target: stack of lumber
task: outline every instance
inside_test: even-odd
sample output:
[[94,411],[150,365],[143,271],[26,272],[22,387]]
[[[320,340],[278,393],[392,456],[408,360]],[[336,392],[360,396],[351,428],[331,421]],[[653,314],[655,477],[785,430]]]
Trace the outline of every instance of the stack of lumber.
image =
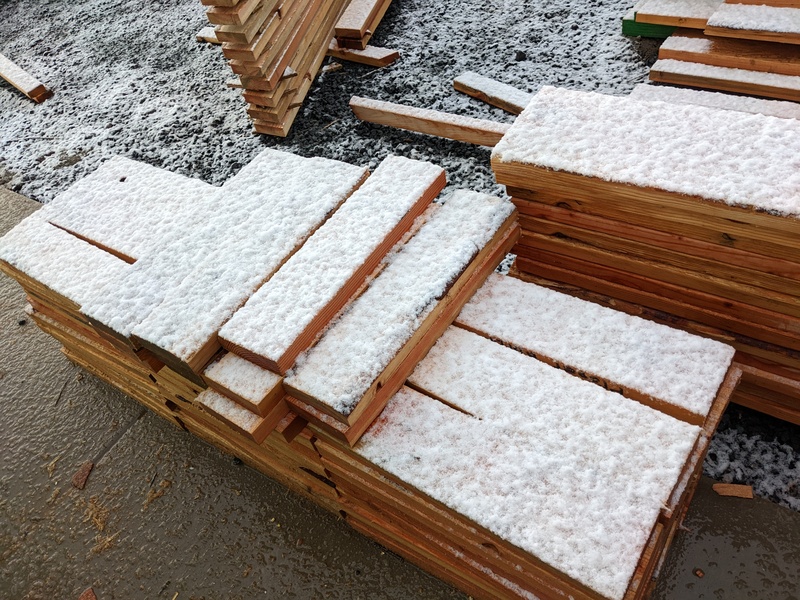
[[350,0],[336,24],[334,33],[337,46],[342,49],[365,50],[377,27],[391,4],[391,0]]
[[[649,78],[653,81],[790,101],[800,101],[800,53],[795,45],[770,41],[758,41],[728,37],[717,37],[697,30],[679,29],[665,40],[659,51],[659,59],[651,69]],[[800,21],[800,7],[797,11]]]
[[236,85],[243,88],[243,95],[248,104],[248,113],[253,120],[255,130],[259,133],[281,136],[287,135],[326,55],[335,24],[347,0],[202,0],[204,5],[210,5],[207,14],[209,22],[215,26],[216,39],[222,43],[222,50],[238,80]]
[[800,422],[800,174],[796,163],[800,150],[800,121],[698,106],[644,101],[544,87],[495,148],[491,161],[499,183],[505,184],[520,213],[522,236],[516,248],[516,267],[522,276],[734,345],[738,351],[738,361],[752,368],[748,373],[748,393],[737,398],[742,403],[795,422]]
[[[517,237],[511,203],[473,192],[455,192],[441,205],[426,206],[444,184],[441,168],[391,156],[365,182],[363,169],[319,159],[303,159],[268,150],[220,188],[123,159],[112,160],[23,222],[0,241],[0,266],[26,290],[33,320],[62,342],[65,355],[169,420],[230,453],[344,518],[355,528],[478,598],[570,597],[581,599],[644,599],[691,498],[712,435],[741,373],[731,347],[491,272]],[[228,238],[252,220],[270,233],[251,242],[270,256],[279,244],[285,257],[268,278],[271,260],[250,271],[249,229],[237,237],[238,263],[228,261]],[[193,316],[156,338],[138,326],[166,305],[174,318],[171,296],[179,288],[187,297],[182,309]],[[190,354],[204,343],[188,326],[204,331],[220,322],[222,345],[200,368]],[[292,217],[277,200],[289,196],[303,217]],[[304,182],[291,189],[269,180],[279,175]],[[357,413],[370,416],[366,427],[346,420]],[[125,310],[112,312],[110,294]],[[382,265],[366,274],[378,255]],[[272,196],[263,182],[278,186]]]

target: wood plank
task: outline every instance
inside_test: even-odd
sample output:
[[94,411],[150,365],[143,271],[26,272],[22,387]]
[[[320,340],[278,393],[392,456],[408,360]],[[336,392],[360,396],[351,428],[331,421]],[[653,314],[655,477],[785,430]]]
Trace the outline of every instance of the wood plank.
[[652,66],[649,77],[650,81],[743,94],[796,102],[800,102],[800,77],[796,76],[704,65],[668,59],[660,59]]
[[745,499],[753,499],[753,493],[752,486],[748,485],[744,485],[723,483],[716,483],[712,485],[712,490],[721,496],[742,498]]
[[250,44],[266,20],[277,9],[279,0],[262,0],[262,2],[243,25],[219,25],[215,27],[216,36],[218,40],[224,43],[243,44]]
[[374,46],[366,46],[363,50],[343,48],[333,38],[328,49],[327,55],[342,60],[349,61],[376,67],[385,67],[397,60],[401,56],[397,50],[381,48]]
[[337,41],[340,46],[344,48],[359,50],[365,49],[388,9],[391,4],[391,0],[381,0],[377,12],[373,15],[372,19],[369,23],[367,29],[363,35],[355,38],[344,36],[337,36]]
[[350,101],[350,106],[357,118],[364,121],[474,144],[488,146],[494,146],[508,130],[509,125],[501,123],[457,115],[433,110],[417,108],[393,103],[353,96]]
[[207,9],[206,14],[208,21],[214,25],[229,25],[242,26],[260,4],[262,0],[242,0],[233,6],[212,6]]
[[454,89],[482,101],[516,115],[520,114],[530,101],[533,95],[514,87],[478,74],[473,72],[466,72],[454,79],[453,83]]
[[52,96],[53,92],[47,88],[37,79],[5,56],[0,53],[0,77],[6,81],[30,99],[37,103],[41,103]]
[[360,39],[364,37],[371,23],[381,6],[382,0],[351,0],[345,8],[335,26],[334,33],[335,37],[347,37]]
[[800,76],[800,53],[790,45],[739,39],[708,36],[697,30],[679,29],[668,38],[660,47],[658,57],[662,59],[671,59],[715,66]]
[[774,42],[788,44],[800,44],[800,8],[790,7],[777,7],[764,4],[758,6],[749,4],[735,3],[722,3],[708,21],[705,32],[709,35]]
[[196,37],[196,41],[201,42],[215,44],[219,44],[223,43],[217,38],[216,32],[214,27],[205,27],[197,32]]
[[658,25],[702,29],[706,26],[707,21],[722,2],[722,0],[647,0],[636,8],[635,22]]

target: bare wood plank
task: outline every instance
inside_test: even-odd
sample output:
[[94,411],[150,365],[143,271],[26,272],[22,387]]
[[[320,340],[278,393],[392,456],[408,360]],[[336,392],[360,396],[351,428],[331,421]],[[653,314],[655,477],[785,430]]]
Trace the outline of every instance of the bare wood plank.
[[366,46],[363,50],[343,48],[338,44],[336,39],[331,41],[327,54],[338,59],[364,64],[377,67],[384,67],[390,64],[399,58],[400,54],[397,50],[381,48],[374,46]]
[[746,499],[753,499],[753,493],[752,486],[748,485],[718,483],[712,484],[712,490],[716,492],[718,495],[728,497],[734,497]]
[[372,20],[377,13],[383,0],[351,0],[340,17],[335,26],[335,37],[363,38]]
[[511,125],[447,113],[353,96],[350,101],[350,106],[357,118],[369,122],[479,145],[494,146],[503,136]]
[[206,11],[206,15],[210,23],[216,25],[234,25],[239,26],[244,25],[247,20],[261,2],[261,0],[242,0],[235,5],[230,7],[224,6],[212,6]]

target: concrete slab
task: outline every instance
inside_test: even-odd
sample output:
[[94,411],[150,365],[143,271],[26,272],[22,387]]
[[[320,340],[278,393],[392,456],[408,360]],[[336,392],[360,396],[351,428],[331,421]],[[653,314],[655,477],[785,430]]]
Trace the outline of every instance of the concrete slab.
[[[230,598],[452,599],[466,597],[350,529],[344,522],[228,456],[139,407],[137,403],[69,363],[58,350],[59,345],[26,319],[23,293],[9,278],[0,277],[0,436],[3,460],[0,464],[0,598],[76,598],[91,585],[101,600],[139,598],[195,599]],[[680,532],[668,556],[653,598],[660,600],[707,598],[782,600],[796,597],[800,582],[800,515],[765,501],[722,498],[710,491],[711,480],[704,479],[685,523],[689,531]],[[0,233],[34,209],[36,205],[0,187]],[[73,489],[69,479],[87,459],[96,463],[84,490]]]

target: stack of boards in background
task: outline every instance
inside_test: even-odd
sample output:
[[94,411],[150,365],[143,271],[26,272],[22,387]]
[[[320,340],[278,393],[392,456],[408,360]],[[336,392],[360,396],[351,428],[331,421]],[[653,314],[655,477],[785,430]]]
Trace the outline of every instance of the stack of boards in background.
[[239,81],[234,85],[241,86],[256,132],[286,137],[327,53],[335,24],[347,0],[202,0],[203,4],[210,5],[207,14],[208,21],[216,26],[216,37],[222,44],[222,50]]
[[800,172],[796,166],[800,150],[800,121],[687,104],[670,104],[543,87],[494,150],[492,162],[498,182],[505,185],[519,211],[522,236],[515,250],[519,275],[734,345],[746,375],[733,400],[787,420],[800,423]]
[[[800,102],[800,2],[791,0],[645,0],[634,7],[636,23],[654,27],[674,27],[663,35],[653,35],[667,38],[660,48],[659,59],[651,69],[650,79],[658,82]],[[643,30],[631,34],[647,36],[650,32]]]
[[741,375],[730,347],[491,272],[518,239],[516,212],[509,201],[463,190],[431,204],[445,183],[442,169],[426,163],[389,156],[368,178],[365,169],[325,159],[306,159],[268,149],[219,188],[126,159],[112,159],[0,239],[0,267],[23,286],[36,324],[59,340],[68,357],[179,426],[224,449],[328,509],[396,552],[479,598],[575,597],[583,600],[644,598],[692,495],[711,436]]
[[[321,66],[326,54],[383,67],[397,58],[398,52],[368,47],[367,43],[390,4],[389,0],[202,0],[203,5],[208,5],[207,18],[215,27],[215,37],[237,78],[230,85],[241,89],[256,132],[283,137],[287,135]],[[336,41],[332,41],[335,32]]]

